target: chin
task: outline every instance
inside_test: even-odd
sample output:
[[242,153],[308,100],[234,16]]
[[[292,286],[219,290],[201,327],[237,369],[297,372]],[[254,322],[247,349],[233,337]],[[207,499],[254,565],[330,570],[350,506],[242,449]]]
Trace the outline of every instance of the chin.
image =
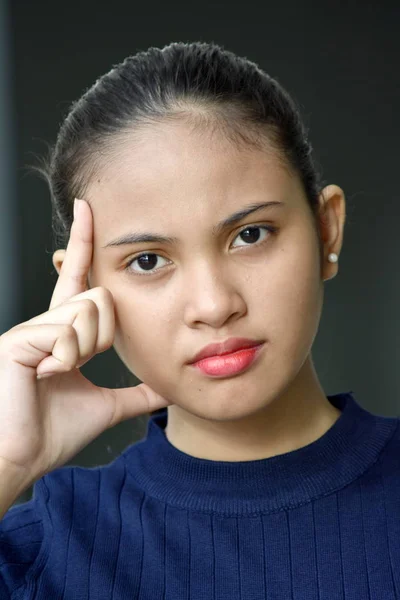
[[263,396],[247,394],[248,395],[238,394],[236,399],[234,400],[231,395],[224,397],[217,394],[207,394],[196,395],[191,401],[189,405],[187,401],[188,397],[185,397],[185,404],[177,404],[167,407],[169,411],[174,412],[174,406],[179,406],[179,409],[197,417],[209,421],[214,421],[219,423],[228,422],[232,422],[250,418],[254,415],[258,415],[273,399],[271,398],[270,402]]

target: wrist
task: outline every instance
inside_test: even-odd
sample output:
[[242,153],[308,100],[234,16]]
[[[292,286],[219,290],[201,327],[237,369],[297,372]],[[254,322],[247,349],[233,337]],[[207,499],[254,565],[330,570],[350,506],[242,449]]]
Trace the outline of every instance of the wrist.
[[19,496],[21,494],[32,484],[32,479],[23,467],[19,467],[0,457],[0,520]]

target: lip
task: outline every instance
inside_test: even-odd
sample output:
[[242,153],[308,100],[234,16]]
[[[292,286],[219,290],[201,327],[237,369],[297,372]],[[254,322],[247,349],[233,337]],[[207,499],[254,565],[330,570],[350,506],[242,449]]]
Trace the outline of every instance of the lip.
[[230,338],[222,342],[210,344],[204,347],[190,360],[188,364],[193,364],[205,358],[216,356],[220,356],[238,351],[238,350],[250,348],[262,344],[266,340],[255,340],[247,338],[242,338],[236,337],[234,338]]

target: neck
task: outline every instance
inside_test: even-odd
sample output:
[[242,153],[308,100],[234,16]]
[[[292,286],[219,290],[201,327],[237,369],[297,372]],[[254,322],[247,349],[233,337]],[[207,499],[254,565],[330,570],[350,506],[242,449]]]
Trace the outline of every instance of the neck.
[[339,410],[330,404],[319,382],[310,354],[296,378],[285,391],[277,396],[266,398],[263,408],[255,413],[233,421],[218,422],[200,418],[177,405],[168,406],[168,418],[165,434],[170,443],[181,451],[194,457],[216,461],[244,461],[257,460],[287,453],[305,446],[320,438],[335,422],[341,414]]

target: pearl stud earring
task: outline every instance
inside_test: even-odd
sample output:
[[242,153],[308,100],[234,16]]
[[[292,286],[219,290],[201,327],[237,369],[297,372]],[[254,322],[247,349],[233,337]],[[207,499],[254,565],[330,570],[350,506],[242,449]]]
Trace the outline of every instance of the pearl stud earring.
[[328,257],[328,261],[332,263],[336,263],[338,260],[338,255],[335,253],[330,253]]

